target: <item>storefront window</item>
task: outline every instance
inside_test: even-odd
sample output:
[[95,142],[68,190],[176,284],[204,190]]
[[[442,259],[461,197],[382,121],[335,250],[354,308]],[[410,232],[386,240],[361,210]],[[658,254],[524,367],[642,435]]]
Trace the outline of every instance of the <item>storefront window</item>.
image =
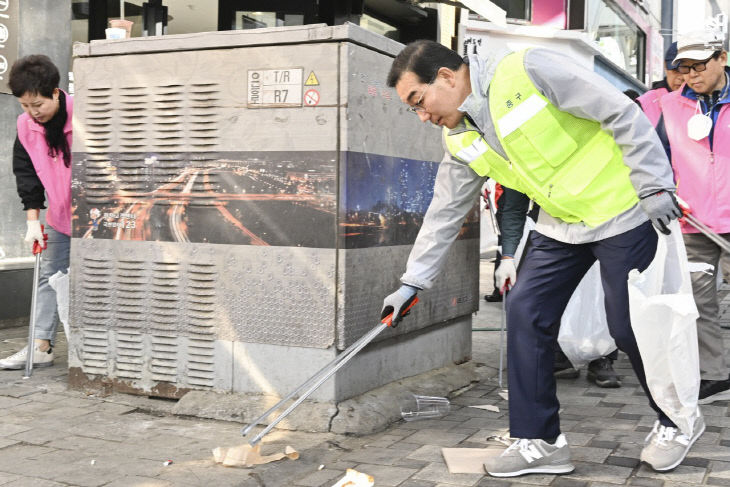
[[610,6],[605,0],[590,0],[587,4],[586,31],[596,42],[598,48],[604,56],[636,78],[640,80],[644,79],[645,34],[632,22]]
[[237,30],[244,29],[252,29],[268,27],[291,26],[304,24],[304,12],[298,13],[289,12],[261,11],[245,11],[237,10],[234,15],[235,24],[234,28]]
[[359,25],[365,29],[395,40],[399,40],[399,33],[397,27],[394,26],[379,20],[367,14],[362,14]]
[[90,6],[88,0],[73,0],[72,5],[71,30],[72,30],[72,43],[79,42],[85,43],[89,41],[88,32]]
[[[162,7],[167,8],[166,29],[166,34],[178,34],[199,32],[216,31],[218,24],[218,0],[197,0],[193,3],[189,0],[162,0]],[[109,20],[121,18],[122,10],[120,0],[72,0],[72,37],[74,42],[87,42],[94,39],[101,39],[105,38],[104,31],[109,25]],[[131,37],[141,37],[143,30],[143,4],[149,0],[124,0],[124,19],[132,22]]]
[[493,3],[506,11],[506,17],[510,19],[527,21],[531,21],[531,0],[492,0]]
[[219,0],[218,5],[219,12],[218,17],[218,30],[229,30],[256,29],[260,28],[302,25],[315,22],[315,0]]

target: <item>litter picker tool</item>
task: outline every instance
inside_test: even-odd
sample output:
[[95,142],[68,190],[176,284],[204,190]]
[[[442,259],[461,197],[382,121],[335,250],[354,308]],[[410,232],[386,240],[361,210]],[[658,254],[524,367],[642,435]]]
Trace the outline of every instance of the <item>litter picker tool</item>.
[[692,215],[690,205],[677,195],[676,198],[683,216],[682,218],[689,224],[698,230],[725,251],[730,253],[730,243]]
[[34,241],[32,251],[35,257],[32,294],[31,299],[31,305],[29,325],[29,331],[25,372],[24,379],[31,377],[33,372],[33,365],[35,344],[34,341],[36,316],[37,292],[39,284],[40,266],[41,255],[43,250],[47,248],[47,243],[48,235],[44,233],[44,226],[41,224],[41,232],[43,235],[43,242]]
[[[244,437],[248,435],[252,429],[284,404],[302,391],[306,389],[291,405],[265,428],[249,441],[250,446],[255,445],[272,429],[290,413],[338,370],[345,365],[361,350],[386,328],[392,327],[393,314],[391,313],[381,320],[379,324],[355,342],[296,389],[283,398],[259,417],[255,419],[247,426],[243,428],[241,432]],[[413,296],[410,300],[406,302],[406,306],[400,317],[405,316],[418,301],[417,296]]]
[[503,289],[502,309],[500,327],[500,338],[499,361],[499,372],[498,381],[500,389],[503,388],[503,375],[504,353],[504,341],[506,318],[506,302],[508,293],[507,289]]
[[730,243],[713,231],[703,223],[698,220],[692,215],[688,212],[684,214],[684,220],[702,233],[715,243],[726,252],[730,253]]

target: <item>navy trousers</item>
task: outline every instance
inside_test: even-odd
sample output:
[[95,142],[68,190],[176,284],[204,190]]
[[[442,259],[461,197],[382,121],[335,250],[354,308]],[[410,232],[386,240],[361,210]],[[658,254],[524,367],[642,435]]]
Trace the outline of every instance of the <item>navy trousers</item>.
[[653,401],[647,387],[643,364],[630,323],[627,280],[628,272],[633,269],[645,270],[654,258],[657,245],[657,235],[650,222],[613,237],[585,244],[566,244],[532,231],[530,237],[530,245],[523,259],[516,282],[506,301],[508,339],[508,358],[510,437],[549,439],[560,435],[559,406],[553,373],[554,351],[561,317],[570,298],[582,278],[595,261],[599,260],[609,330],[618,348],[627,354],[653,409],[657,412],[660,422],[666,426],[675,426]]

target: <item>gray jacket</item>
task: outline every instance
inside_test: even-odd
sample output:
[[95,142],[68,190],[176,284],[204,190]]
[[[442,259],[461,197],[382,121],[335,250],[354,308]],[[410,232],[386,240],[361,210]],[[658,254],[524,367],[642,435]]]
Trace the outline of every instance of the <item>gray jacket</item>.
[[[625,163],[630,169],[630,179],[640,199],[661,190],[674,190],[672,170],[653,126],[635,103],[599,75],[576,64],[568,56],[549,50],[536,48],[528,51],[524,59],[526,72],[541,94],[560,110],[579,117],[600,122],[603,129],[612,134],[623,153]],[[401,279],[403,283],[426,289],[431,287],[443,264],[448,250],[458,233],[464,218],[473,205],[485,178],[479,176],[465,164],[452,158],[447,150],[437,173],[433,198],[408,260],[406,272]],[[582,223],[568,223],[552,217],[541,209],[536,227],[536,231],[556,240],[571,244],[581,244],[605,239],[630,230],[647,221],[648,217],[638,205],[596,227],[590,227]],[[484,136],[488,145],[503,157],[507,156],[497,137],[494,124],[489,111],[488,88],[498,63],[509,51],[494,51],[485,59],[470,54],[469,59],[472,92],[458,109],[470,116]]]

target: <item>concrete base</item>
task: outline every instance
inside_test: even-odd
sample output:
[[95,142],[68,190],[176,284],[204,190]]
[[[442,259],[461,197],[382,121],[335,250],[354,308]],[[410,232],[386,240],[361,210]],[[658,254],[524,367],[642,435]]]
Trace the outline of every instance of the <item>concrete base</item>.
[[[209,381],[201,386],[190,383],[191,365],[200,359],[200,344],[187,337],[154,337],[150,334],[130,334],[124,329],[93,330],[93,340],[72,325],[69,341],[69,388],[106,393],[117,392],[179,399],[190,391],[206,389],[219,398],[228,393],[256,396],[284,397],[330,363],[341,353],[334,346],[324,349],[217,340],[210,342],[204,358],[210,362]],[[313,401],[332,404],[341,402],[395,381],[443,367],[468,361],[471,357],[471,314],[405,334],[383,339],[364,348],[310,396]],[[154,365],[162,359],[170,363],[169,374],[161,377]],[[163,358],[157,350],[162,339],[169,350]],[[393,331],[386,328],[381,335],[386,337]]]
[[[314,432],[327,432],[363,435],[378,432],[400,419],[400,408],[399,399],[409,392],[424,395],[447,396],[477,381],[484,375],[486,368],[471,362],[458,365],[452,365],[400,380],[372,390],[366,393],[338,403],[305,401],[277,426],[283,429]],[[247,423],[253,420],[277,402],[277,398],[236,393],[228,394],[190,390],[172,409],[173,414]],[[290,405],[291,400],[261,424],[267,424]]]
[[[352,360],[312,394],[311,399],[322,402],[340,402],[392,382],[452,364],[469,361],[471,352],[471,314],[413,332],[372,343],[359,352]],[[326,349],[281,346],[266,344],[233,342],[233,393],[262,394],[282,397],[296,388],[333,360],[340,352],[333,347]],[[385,329],[381,335],[386,336],[391,330]]]

